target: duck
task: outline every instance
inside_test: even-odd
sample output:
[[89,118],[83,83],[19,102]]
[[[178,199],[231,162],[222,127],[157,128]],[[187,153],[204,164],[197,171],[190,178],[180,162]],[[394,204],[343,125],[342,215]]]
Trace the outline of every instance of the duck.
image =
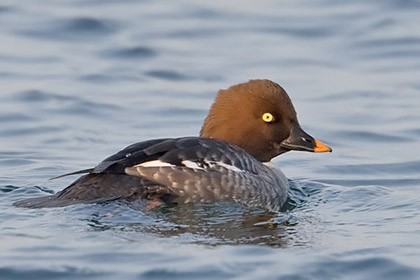
[[300,126],[296,111],[288,94],[280,85],[270,80],[256,79],[234,85],[226,89],[219,90],[200,131],[200,135],[176,138],[166,138],[149,140],[133,144],[106,158],[95,167],[61,175],[56,178],[72,175],[84,174],[64,189],[52,195],[27,199],[13,203],[15,206],[31,208],[56,207],[87,203],[102,203],[123,199],[130,201],[142,199],[152,205],[173,205],[185,203],[212,203],[222,201],[227,201],[274,212],[280,211],[288,196],[289,186],[288,180],[284,174],[271,160],[280,155],[293,150],[319,153],[333,151],[330,147],[306,133]]

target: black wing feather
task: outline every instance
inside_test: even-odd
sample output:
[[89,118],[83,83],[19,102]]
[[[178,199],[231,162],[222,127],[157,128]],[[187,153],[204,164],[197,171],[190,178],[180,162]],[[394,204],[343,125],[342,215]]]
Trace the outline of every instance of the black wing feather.
[[127,167],[131,167],[149,161],[158,160],[169,163],[175,166],[183,166],[181,162],[185,160],[198,162],[203,161],[212,162],[221,162],[233,166],[250,173],[257,174],[261,164],[240,148],[218,140],[196,137],[184,137],[173,139],[157,139],[136,143],[127,147],[115,154],[107,158],[93,169],[87,169],[62,175],[55,178],[89,172],[89,174],[82,176],[65,189],[51,196],[29,199],[15,203],[16,206],[36,208],[45,207],[57,207],[80,203],[102,202],[115,199],[123,198],[127,199],[136,198],[152,199],[156,198],[170,202],[175,200],[177,196],[171,189],[164,185],[144,177],[128,175],[125,171]]
[[94,168],[93,173],[108,173],[125,174],[125,168],[134,166],[149,161],[158,160],[169,163],[173,165],[181,166],[184,160],[199,162],[203,160],[221,162],[255,174],[257,173],[255,164],[257,161],[252,159],[252,157],[240,148],[222,141],[212,139],[197,137],[181,137],[183,138],[165,139],[159,139],[142,142],[131,145],[111,156],[107,158]]

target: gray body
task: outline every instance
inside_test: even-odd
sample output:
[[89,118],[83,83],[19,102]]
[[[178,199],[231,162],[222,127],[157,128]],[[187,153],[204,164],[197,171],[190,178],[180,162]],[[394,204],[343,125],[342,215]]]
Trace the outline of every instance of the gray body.
[[167,203],[211,202],[220,201],[230,201],[263,208],[273,211],[279,211],[287,197],[288,185],[287,179],[280,170],[271,168],[257,160],[240,148],[222,141],[212,139],[196,137],[184,137],[173,139],[159,139],[142,142],[131,145],[112,156],[106,159],[93,169],[81,171],[90,173],[81,177],[65,189],[51,196],[30,199],[18,202],[17,206],[36,208],[45,207],[57,207],[80,203],[103,202],[118,199],[158,199]]

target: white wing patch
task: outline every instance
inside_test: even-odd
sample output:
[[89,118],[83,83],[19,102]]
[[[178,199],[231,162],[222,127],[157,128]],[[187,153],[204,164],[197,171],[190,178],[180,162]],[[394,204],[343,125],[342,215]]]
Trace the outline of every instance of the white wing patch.
[[244,171],[238,168],[238,167],[221,162],[212,161],[208,161],[204,160],[204,164],[202,163],[195,162],[193,161],[186,160],[182,161],[182,163],[184,166],[189,168],[201,170],[206,170],[206,167],[211,168],[213,168],[222,167],[235,172],[242,172]]
[[134,167],[173,167],[175,166],[167,162],[165,162],[158,160],[154,160],[152,161],[144,162],[140,164],[133,166]]
[[206,170],[201,166],[199,166],[197,162],[187,160],[183,160],[181,163],[186,167],[194,169]]
[[[188,160],[184,160],[180,163],[185,167],[197,170],[205,170],[211,168],[223,167],[224,168],[230,170],[234,172],[245,172],[239,168],[238,167],[221,162],[211,161],[204,161],[204,164],[202,163],[197,162]],[[152,160],[154,161],[149,161],[138,164],[131,167],[135,168],[137,167],[148,168],[171,167],[176,168],[176,165],[170,164],[170,163],[159,160]]]

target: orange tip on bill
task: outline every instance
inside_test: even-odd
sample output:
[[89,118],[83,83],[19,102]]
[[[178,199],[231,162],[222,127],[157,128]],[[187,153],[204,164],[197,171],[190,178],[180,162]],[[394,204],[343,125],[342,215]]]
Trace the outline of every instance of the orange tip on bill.
[[315,139],[314,138],[315,144],[314,152],[332,152],[332,149],[330,147]]

